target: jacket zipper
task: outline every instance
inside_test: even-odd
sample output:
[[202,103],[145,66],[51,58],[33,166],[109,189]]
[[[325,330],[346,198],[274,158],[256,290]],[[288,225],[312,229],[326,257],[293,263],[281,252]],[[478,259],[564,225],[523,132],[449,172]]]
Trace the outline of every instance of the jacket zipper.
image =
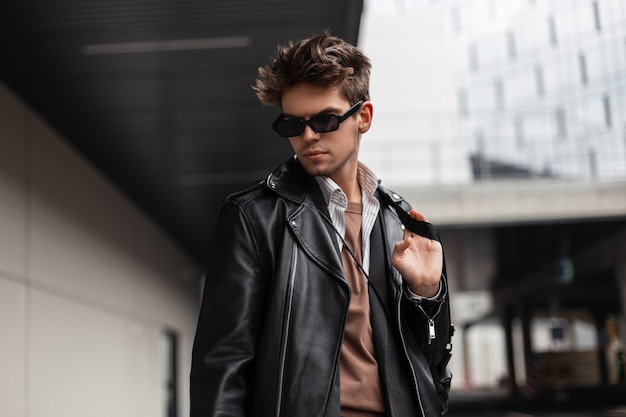
[[397,303],[397,323],[399,330],[403,350],[409,366],[414,384],[413,385],[422,416],[425,416],[424,408],[423,407],[420,394],[415,370],[408,351],[401,321],[401,303],[403,295],[403,289],[400,285],[399,295]]
[[418,308],[422,311],[423,315],[427,318],[428,324],[428,343],[429,345],[434,342],[436,338],[435,327],[434,319],[438,316],[442,308],[443,304],[443,303],[444,302],[440,303],[438,308],[434,315],[430,318],[428,315],[421,305],[418,305]]
[[[409,355],[401,321],[401,308],[403,293],[403,287],[400,285],[399,295],[397,303],[397,322],[401,339],[403,350],[409,364],[409,368],[412,375],[414,384],[413,385],[422,416],[425,416],[425,412],[422,403],[417,380],[415,369]],[[417,305],[428,321],[428,333],[429,337],[428,344],[433,343],[436,338],[434,319],[438,316],[444,303],[440,303],[439,307],[434,315],[430,318],[421,305]]]
[[283,328],[283,342],[281,346],[279,368],[278,385],[278,389],[276,401],[276,411],[275,416],[280,417],[283,392],[284,376],[286,357],[286,353],[289,331],[292,307],[293,294],[295,283],[298,249],[296,244],[294,243],[293,248],[292,265],[293,265],[289,281],[286,314],[286,319]]

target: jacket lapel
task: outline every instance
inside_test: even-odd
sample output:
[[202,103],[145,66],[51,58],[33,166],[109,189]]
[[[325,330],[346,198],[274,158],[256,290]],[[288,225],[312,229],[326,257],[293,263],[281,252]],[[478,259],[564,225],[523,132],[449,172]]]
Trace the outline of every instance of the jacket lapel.
[[392,290],[389,279],[389,272],[392,266],[388,264],[387,248],[384,247],[382,217],[379,212],[370,237],[370,271],[369,275],[370,295],[370,303],[376,302],[380,303],[389,319],[393,320],[394,315],[391,306],[395,305]]
[[297,208],[287,216],[287,226],[291,231],[295,239],[309,257],[316,263],[341,281],[346,282],[342,266],[336,232],[333,225],[324,199],[317,183],[314,178],[307,174],[296,158],[292,158],[269,176],[267,185],[282,196],[298,204]]
[[346,282],[339,254],[336,232],[330,223],[330,219],[318,209],[302,203],[287,219],[288,225],[296,240],[309,257],[316,263],[340,280]]

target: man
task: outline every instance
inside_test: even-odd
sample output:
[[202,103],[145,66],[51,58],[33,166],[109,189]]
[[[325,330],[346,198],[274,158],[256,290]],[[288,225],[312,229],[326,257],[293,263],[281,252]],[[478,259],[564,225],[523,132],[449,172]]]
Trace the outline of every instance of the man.
[[325,33],[279,48],[273,63],[260,69],[255,89],[262,104],[279,106],[282,112],[272,125],[275,132],[289,140],[296,155],[259,183],[228,198],[218,220],[206,272],[204,295],[193,351],[191,381],[191,416],[224,416],[303,417],[438,416],[446,411],[450,377],[446,367],[449,357],[451,331],[442,244],[405,229],[399,217],[406,223],[424,224],[425,217],[416,211],[395,210],[399,202],[405,210],[410,207],[398,196],[385,190],[371,171],[358,161],[359,142],[372,123],[373,106],[369,99],[370,62],[359,49],[338,38]]

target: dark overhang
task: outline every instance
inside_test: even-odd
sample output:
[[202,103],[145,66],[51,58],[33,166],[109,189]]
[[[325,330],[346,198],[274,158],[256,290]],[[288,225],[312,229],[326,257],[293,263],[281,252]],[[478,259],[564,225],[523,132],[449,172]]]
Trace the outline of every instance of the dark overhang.
[[9,0],[4,2],[0,14],[0,79],[133,200],[198,262],[202,263],[219,206],[226,195],[258,179],[292,153],[288,142],[274,135],[269,125],[278,110],[261,107],[252,90],[257,67],[266,63],[273,54],[277,44],[302,38],[325,29],[353,43],[357,42],[363,0],[217,1],[94,0],[82,1]]

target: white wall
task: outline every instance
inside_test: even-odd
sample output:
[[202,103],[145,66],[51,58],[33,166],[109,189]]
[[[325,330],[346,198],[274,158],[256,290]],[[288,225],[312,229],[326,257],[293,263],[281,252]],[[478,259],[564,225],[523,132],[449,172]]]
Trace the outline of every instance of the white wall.
[[0,370],[0,417],[163,416],[165,399],[163,381],[165,372],[164,329],[169,328],[179,333],[179,415],[188,415],[188,380],[191,348],[199,302],[198,283],[199,269],[180,249],[122,194],[64,141],[59,134],[0,83]]
[[385,185],[390,187],[441,184],[464,184],[469,182],[471,177],[469,159],[461,133],[458,115],[456,85],[445,47],[441,17],[424,12],[418,12],[396,15],[378,14],[374,8],[368,7],[363,15],[359,45],[372,62],[370,85],[371,99],[374,105],[374,116],[371,130],[363,136],[360,153],[361,160],[383,179]]

